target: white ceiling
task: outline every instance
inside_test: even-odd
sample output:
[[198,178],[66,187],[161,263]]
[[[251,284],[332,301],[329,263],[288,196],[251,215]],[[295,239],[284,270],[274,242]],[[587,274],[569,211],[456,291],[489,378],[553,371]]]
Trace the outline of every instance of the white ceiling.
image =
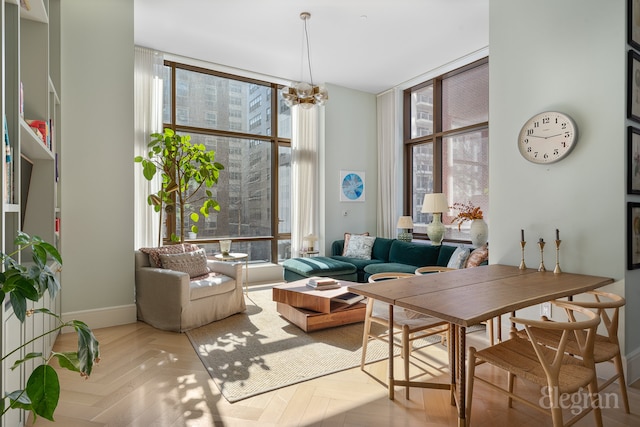
[[405,82],[454,60],[487,47],[489,38],[489,0],[134,0],[135,16],[135,44],[165,52],[250,71],[291,81],[308,80],[308,67],[303,68],[303,22],[298,16],[305,11],[312,13],[308,26],[314,84],[328,83],[376,94]]

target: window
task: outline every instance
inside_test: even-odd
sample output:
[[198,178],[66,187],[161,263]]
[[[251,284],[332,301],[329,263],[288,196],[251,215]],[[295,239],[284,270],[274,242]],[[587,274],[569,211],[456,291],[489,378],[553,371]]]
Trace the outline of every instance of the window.
[[[216,153],[216,160],[224,165],[217,183],[211,191],[221,207],[220,211],[198,221],[198,243],[211,254],[219,250],[218,241],[223,238],[233,238],[232,251],[248,253],[251,261],[279,262],[290,252],[290,228],[281,226],[283,217],[287,225],[291,222],[289,170],[282,163],[282,154],[290,151],[291,119],[290,110],[282,101],[276,84],[217,72],[174,62],[165,61],[163,108],[164,127],[170,127],[182,134],[189,134],[193,143],[201,143]],[[166,217],[167,234],[174,233],[179,213],[171,212]],[[277,129],[280,136],[271,135],[271,129]],[[191,220],[187,219],[185,226],[191,227]]]
[[[428,193],[441,192],[446,195],[450,206],[457,202],[470,202],[482,209],[487,219],[489,215],[488,196],[488,165],[489,153],[488,94],[489,74],[488,59],[484,59],[410,88],[404,92],[405,118],[405,180],[408,184],[405,189],[404,210],[413,216],[415,238],[426,238],[426,225],[432,221],[432,215],[420,212],[424,196]],[[452,241],[468,241],[468,221],[459,233],[457,226],[448,226],[445,239]],[[443,214],[443,223],[450,225],[455,213],[450,211]]]

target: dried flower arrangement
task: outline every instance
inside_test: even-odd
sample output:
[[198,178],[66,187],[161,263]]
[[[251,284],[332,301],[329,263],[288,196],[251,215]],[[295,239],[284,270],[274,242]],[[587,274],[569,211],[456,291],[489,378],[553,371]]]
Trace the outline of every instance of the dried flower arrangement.
[[472,221],[476,219],[483,219],[483,213],[479,206],[478,208],[471,203],[472,202],[462,203],[457,202],[450,208],[458,211],[457,215],[452,221],[453,224],[458,223],[458,229],[460,230],[461,225],[466,221]]

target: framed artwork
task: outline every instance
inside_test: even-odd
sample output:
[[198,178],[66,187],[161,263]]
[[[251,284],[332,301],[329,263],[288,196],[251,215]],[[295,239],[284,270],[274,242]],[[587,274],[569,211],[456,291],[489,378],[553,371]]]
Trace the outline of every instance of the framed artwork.
[[627,117],[640,123],[640,54],[632,50],[628,51],[628,69],[627,84],[628,88],[627,99]]
[[627,177],[627,186],[629,194],[640,194],[640,129],[630,126],[628,128]]
[[340,171],[340,201],[355,202],[361,202],[365,201],[365,173],[360,171]]
[[628,22],[627,28],[628,36],[628,43],[636,49],[640,50],[640,0],[628,0],[628,12],[627,10]]
[[628,266],[629,270],[640,268],[640,203],[632,202],[628,202],[627,223],[628,221],[627,238]]

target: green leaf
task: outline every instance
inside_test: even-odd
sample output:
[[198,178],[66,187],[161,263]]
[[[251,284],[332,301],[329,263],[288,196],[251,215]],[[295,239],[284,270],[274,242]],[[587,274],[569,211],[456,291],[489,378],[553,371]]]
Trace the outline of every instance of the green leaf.
[[54,422],[53,415],[58,403],[60,392],[60,386],[57,374],[51,366],[47,365],[40,365],[33,371],[28,380],[26,390],[28,396],[32,403],[32,409],[35,414],[39,415],[49,420]]
[[[10,399],[10,408],[17,408],[32,411],[31,401],[27,395],[24,390],[15,390],[14,392],[8,393],[6,397]],[[4,400],[2,400],[3,411],[4,409]]]
[[36,358],[40,358],[42,357],[42,353],[37,353],[33,352],[28,354],[22,359],[16,361],[10,369],[13,370],[19,366],[21,364],[29,360]]
[[199,220],[199,215],[197,213],[193,212],[190,215],[190,219],[194,222],[198,222]]
[[14,313],[21,323],[23,323],[26,317],[26,298],[20,294],[11,291],[10,296],[10,300]]
[[45,242],[43,242],[38,245],[41,247],[56,261],[61,265],[63,264],[61,256],[55,246],[51,245],[52,244]]
[[77,352],[65,352],[61,353],[55,352],[51,355],[58,360],[58,362],[61,367],[71,371],[80,373],[81,372],[80,368],[80,364]]
[[91,374],[94,362],[99,359],[99,343],[90,328],[83,322],[76,320],[71,322],[78,335],[78,350],[79,368],[82,373],[88,376]]

